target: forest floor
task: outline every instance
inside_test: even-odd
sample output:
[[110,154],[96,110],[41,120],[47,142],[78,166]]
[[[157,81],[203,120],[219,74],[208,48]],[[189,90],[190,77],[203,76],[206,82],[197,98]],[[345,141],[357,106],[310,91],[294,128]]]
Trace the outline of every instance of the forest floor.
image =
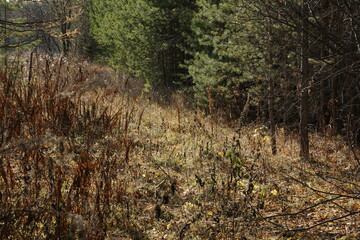
[[248,126],[236,131],[199,112],[188,111],[175,106],[162,107],[150,102],[143,114],[143,125],[140,132],[133,137],[135,141],[143,143],[142,148],[134,148],[129,170],[136,173],[136,177],[132,178],[130,173],[127,185],[137,200],[130,214],[152,239],[359,239],[360,206],[359,195],[359,166],[351,150],[337,137],[321,137],[315,133],[311,137],[311,162],[303,162],[299,157],[298,134],[288,133],[280,127],[276,135],[278,152],[275,156],[271,154],[270,138],[265,126]]
[[132,80],[123,76],[114,77],[111,70],[95,67],[83,62],[68,65],[64,59],[35,58],[31,64],[26,63],[23,77],[27,83],[14,81],[1,74],[0,103],[2,125],[0,155],[0,180],[1,194],[0,239],[126,239],[303,239],[360,239],[360,174],[359,150],[350,149],[340,136],[311,134],[311,162],[305,162],[299,159],[298,135],[279,126],[276,133],[277,145],[277,155],[272,154],[267,127],[253,124],[236,129],[218,118],[207,116],[203,111],[186,108],[186,99],[177,94],[166,101],[155,101],[131,88]]

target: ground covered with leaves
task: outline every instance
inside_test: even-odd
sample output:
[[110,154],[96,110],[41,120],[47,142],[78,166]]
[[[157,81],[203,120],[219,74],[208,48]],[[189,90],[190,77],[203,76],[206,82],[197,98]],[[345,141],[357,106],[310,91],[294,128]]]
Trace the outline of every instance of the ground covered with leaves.
[[266,126],[255,125],[233,128],[216,117],[205,115],[202,111],[186,108],[186,99],[180,96],[174,96],[164,101],[154,101],[152,96],[141,94],[133,79],[100,66],[96,66],[84,61],[34,55],[27,61],[14,61],[12,70],[0,73],[0,84],[0,239],[220,239],[359,239],[360,225],[360,166],[358,149],[348,147],[341,137],[313,133],[311,140],[311,162],[304,162],[298,156],[297,134],[278,126],[277,137],[278,152],[275,156],[271,154],[270,139]]

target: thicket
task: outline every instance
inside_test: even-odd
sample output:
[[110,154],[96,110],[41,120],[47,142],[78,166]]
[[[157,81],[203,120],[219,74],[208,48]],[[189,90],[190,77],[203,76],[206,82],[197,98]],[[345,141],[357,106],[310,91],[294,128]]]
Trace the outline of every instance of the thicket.
[[70,57],[43,55],[35,52],[23,57],[27,62],[16,58],[8,63],[8,71],[1,70],[0,81],[0,238],[5,239],[194,239],[248,238],[267,239],[275,237],[281,239],[357,239],[359,223],[359,153],[329,135],[324,138],[312,134],[314,160],[306,163],[297,156],[299,145],[287,130],[281,129],[277,132],[278,144],[278,155],[273,157],[267,128],[244,127],[239,131],[219,125],[199,110],[195,112],[186,110],[180,97],[176,106],[161,107],[129,89],[132,80],[124,76],[116,76],[113,70]]
[[277,132],[279,153],[276,157],[272,155],[269,135],[266,128],[243,127],[239,132],[216,123],[199,110],[195,112],[186,110],[180,97],[176,106],[161,107],[129,89],[132,79],[116,74],[113,70],[78,59],[61,56],[57,57],[35,52],[27,56],[9,61],[6,72],[2,67],[0,82],[0,238],[5,239],[190,239],[252,238],[265,239],[276,237],[282,239],[355,239],[358,235],[359,196],[358,151],[354,151],[336,138],[312,135],[314,161],[304,162],[297,156],[299,145],[283,128]]

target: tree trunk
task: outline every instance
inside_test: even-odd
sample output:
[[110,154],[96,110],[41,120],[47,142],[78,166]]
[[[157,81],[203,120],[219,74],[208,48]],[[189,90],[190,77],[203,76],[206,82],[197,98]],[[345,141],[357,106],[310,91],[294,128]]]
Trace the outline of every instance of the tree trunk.
[[[319,100],[319,109],[318,114],[319,128],[322,133],[325,134],[326,118],[325,120],[326,102],[325,90],[326,88],[325,82],[324,78],[327,76],[323,73],[321,74],[320,75],[320,79]],[[329,1],[327,0],[322,0],[321,3],[321,12],[322,10],[321,18],[323,26],[328,26],[328,18],[327,13],[329,5]],[[324,59],[328,57],[326,46],[325,44],[324,44],[326,40],[326,36],[324,32],[322,30],[321,35],[321,39],[322,45],[321,43],[320,58]]]
[[269,37],[268,42],[268,55],[269,53],[268,59],[269,57],[268,62],[269,68],[268,72],[269,92],[268,107],[270,124],[270,128],[271,144],[272,153],[274,156],[277,152],[276,140],[275,133],[276,129],[276,125],[274,117],[274,101],[275,103],[274,96],[274,74],[272,74],[273,70],[272,71],[273,61],[273,55],[271,47],[271,41],[272,33],[271,28],[272,28],[271,24],[271,20],[269,20],[269,24],[268,37]]
[[302,24],[301,47],[301,68],[302,76],[300,80],[300,115],[300,156],[303,160],[308,161],[310,157],[309,154],[309,133],[308,129],[309,113],[309,103],[308,105],[309,97],[308,93],[309,91],[309,80],[310,76],[309,67],[309,50],[308,29],[308,21],[309,11],[308,0],[303,0],[302,5],[302,11],[303,15]]

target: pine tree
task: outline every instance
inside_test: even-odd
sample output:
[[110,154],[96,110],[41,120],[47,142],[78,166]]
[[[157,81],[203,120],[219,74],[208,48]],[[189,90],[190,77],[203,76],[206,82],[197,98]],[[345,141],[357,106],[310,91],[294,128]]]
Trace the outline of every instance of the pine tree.
[[199,0],[198,4],[200,8],[199,13],[193,18],[193,29],[196,35],[197,51],[194,52],[194,60],[189,62],[189,72],[194,82],[194,89],[196,98],[200,106],[208,106],[210,97],[214,101],[216,109],[220,109],[239,117],[245,106],[249,95],[251,100],[255,99],[256,93],[256,80],[264,69],[265,60],[263,45],[264,37],[262,34],[262,26],[252,20],[251,11],[250,13],[244,5],[251,4],[249,1],[235,0],[218,1],[204,0]]
[[97,0],[90,0],[90,9],[91,33],[103,53],[101,60],[131,73],[136,76],[145,78],[147,83],[148,88],[159,85],[171,87],[181,80],[181,74],[186,74],[181,66],[187,58],[183,48],[185,41],[183,34],[190,28],[191,17],[192,1],[185,2],[173,1],[138,0],[132,1],[121,0],[116,2],[108,0],[103,1]]

